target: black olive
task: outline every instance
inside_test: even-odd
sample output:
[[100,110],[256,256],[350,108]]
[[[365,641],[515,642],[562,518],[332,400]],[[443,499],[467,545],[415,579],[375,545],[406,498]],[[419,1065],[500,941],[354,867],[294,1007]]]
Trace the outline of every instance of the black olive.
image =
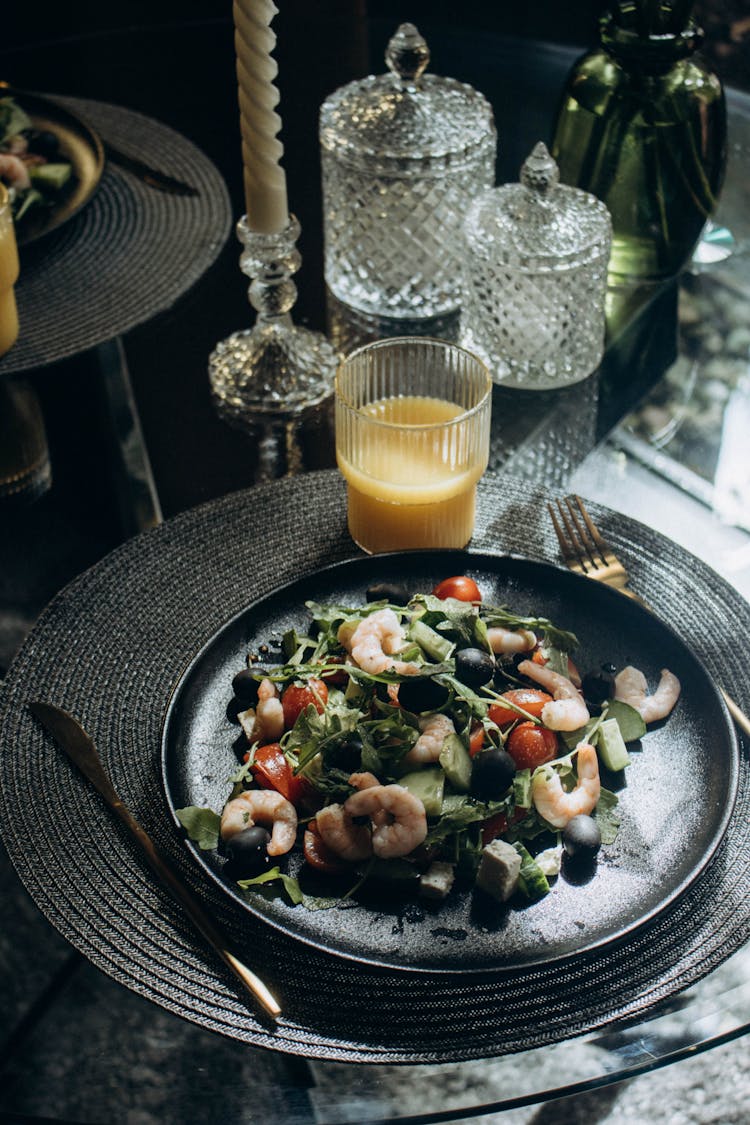
[[459,650],[455,655],[455,675],[460,682],[475,691],[487,684],[493,679],[495,665],[493,657],[484,650],[472,647]]
[[484,801],[500,799],[510,786],[516,773],[516,766],[511,756],[504,750],[494,747],[476,755],[473,759],[470,784],[470,792],[472,796]]
[[398,696],[399,704],[407,710],[415,714],[437,710],[447,702],[450,694],[449,689],[444,685],[429,677],[412,677],[399,683]]
[[323,761],[326,769],[338,769],[344,772],[351,773],[361,769],[361,757],[363,749],[362,740],[356,732],[348,732],[337,741],[326,746],[323,752]]
[[238,714],[247,709],[247,704],[234,697],[233,697],[227,706],[226,711],[226,716],[230,723],[237,724],[239,723]]
[[266,849],[271,837],[267,830],[257,825],[252,825],[231,837],[226,846],[227,853],[232,866],[232,874],[237,877],[241,877],[259,873],[270,864],[270,858]]
[[402,584],[397,583],[379,582],[369,586],[366,591],[366,602],[372,602],[385,600],[392,604],[402,606],[406,605],[409,601],[411,596],[407,588]]
[[587,672],[582,679],[582,690],[584,698],[588,703],[597,706],[614,697],[615,691],[615,683],[613,674],[603,666],[598,670]]
[[263,677],[265,669],[253,665],[253,668],[243,669],[236,674],[232,681],[232,687],[235,697],[247,707],[257,702],[260,681],[257,677]]
[[601,845],[601,834],[598,826],[593,818],[587,815],[579,814],[571,819],[562,831],[562,840],[565,850],[571,859],[590,860],[597,854]]

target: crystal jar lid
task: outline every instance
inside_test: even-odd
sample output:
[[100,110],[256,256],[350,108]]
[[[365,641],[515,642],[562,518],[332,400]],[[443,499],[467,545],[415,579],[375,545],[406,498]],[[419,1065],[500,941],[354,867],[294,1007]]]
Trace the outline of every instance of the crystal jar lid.
[[472,161],[489,147],[494,155],[496,136],[491,106],[483,96],[472,87],[452,79],[424,73],[430,58],[428,46],[413,24],[401,24],[389,42],[385,57],[389,73],[353,82],[337,90],[324,101],[320,115],[320,143],[337,158],[355,166],[371,168],[374,163],[383,165],[395,162],[401,174],[418,174],[433,167],[438,170]]
[[476,198],[469,207],[464,226],[464,232],[472,252],[492,261],[527,270],[537,269],[546,271],[568,269],[609,254],[611,237],[611,217],[605,205],[592,194],[560,183],[558,166],[543,143],[539,141],[522,167],[519,182],[491,189]]

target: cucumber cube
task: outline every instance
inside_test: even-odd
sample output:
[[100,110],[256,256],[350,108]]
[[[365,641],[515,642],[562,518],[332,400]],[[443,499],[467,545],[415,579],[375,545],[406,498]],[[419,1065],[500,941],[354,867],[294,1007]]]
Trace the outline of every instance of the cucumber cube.
[[441,767],[428,767],[420,770],[413,771],[400,778],[399,783],[422,802],[428,817],[437,817],[441,816],[445,779],[445,775]]
[[602,764],[611,771],[618,771],[623,769],[631,762],[617,720],[613,718],[607,718],[601,725],[598,733],[597,748]]
[[446,777],[455,790],[464,793],[469,791],[471,778],[472,764],[469,754],[459,736],[453,733],[446,738],[439,754],[439,762],[443,769]]

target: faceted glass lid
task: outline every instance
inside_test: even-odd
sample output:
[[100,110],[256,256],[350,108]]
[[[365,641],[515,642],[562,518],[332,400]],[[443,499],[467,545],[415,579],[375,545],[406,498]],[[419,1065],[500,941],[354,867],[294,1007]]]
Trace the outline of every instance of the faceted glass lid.
[[532,259],[544,259],[548,267],[558,260],[562,266],[589,254],[600,252],[607,248],[611,237],[611,220],[606,206],[590,193],[559,183],[559,168],[543,143],[539,142],[521,168],[520,183],[509,184],[487,191],[474,200],[468,211],[464,229],[472,251],[483,256],[521,265]]
[[390,72],[348,84],[327,98],[321,110],[321,139],[331,147],[343,147],[357,154],[369,153],[382,158],[439,158],[446,155],[471,151],[495,138],[492,110],[486,99],[470,86],[451,79],[423,73],[431,59],[427,44],[414,25],[406,23],[401,25],[389,42],[385,57]]

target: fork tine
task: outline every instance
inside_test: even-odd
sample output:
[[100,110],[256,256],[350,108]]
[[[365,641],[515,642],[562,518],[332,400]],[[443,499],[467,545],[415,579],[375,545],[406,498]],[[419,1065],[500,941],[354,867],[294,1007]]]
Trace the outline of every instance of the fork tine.
[[[563,557],[566,562],[580,562],[579,557],[572,544],[568,539],[563,531],[553,504],[550,501],[547,505],[548,509]],[[558,505],[561,519],[563,514],[560,502],[558,500]]]
[[598,553],[596,541],[587,532],[587,528],[573,504],[574,499],[578,502],[578,496],[566,497],[566,505],[569,518],[574,528],[583,550],[593,566],[598,569],[606,565],[606,560]]
[[618,561],[599,531],[589,514],[582,500],[578,495],[574,495],[575,501],[585,522],[587,528],[605,563],[608,565]]
[[574,569],[588,576],[592,568],[592,562],[572,523],[564,501],[557,500],[557,512],[550,502],[548,507],[564,560],[570,569]]

